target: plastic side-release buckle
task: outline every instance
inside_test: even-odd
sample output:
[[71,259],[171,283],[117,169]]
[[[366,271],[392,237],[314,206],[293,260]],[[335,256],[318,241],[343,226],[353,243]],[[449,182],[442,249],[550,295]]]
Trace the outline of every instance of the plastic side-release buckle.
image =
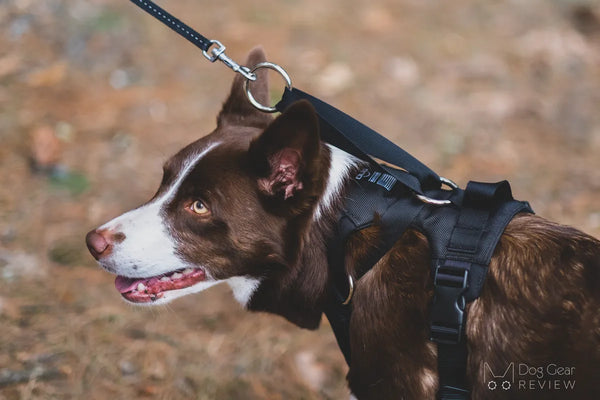
[[436,267],[434,281],[434,299],[431,310],[430,335],[430,340],[437,343],[452,344],[457,344],[462,340],[464,324],[465,299],[463,294],[466,290],[468,286],[469,263],[447,261]]

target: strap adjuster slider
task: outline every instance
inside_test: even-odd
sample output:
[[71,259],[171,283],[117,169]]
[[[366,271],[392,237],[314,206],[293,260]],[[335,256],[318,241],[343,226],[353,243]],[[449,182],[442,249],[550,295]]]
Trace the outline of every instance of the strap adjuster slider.
[[436,343],[453,344],[459,343],[462,339],[464,327],[465,307],[465,299],[463,294],[468,286],[468,281],[469,269],[460,266],[445,264],[436,266],[434,281],[434,299],[431,310],[430,339]]

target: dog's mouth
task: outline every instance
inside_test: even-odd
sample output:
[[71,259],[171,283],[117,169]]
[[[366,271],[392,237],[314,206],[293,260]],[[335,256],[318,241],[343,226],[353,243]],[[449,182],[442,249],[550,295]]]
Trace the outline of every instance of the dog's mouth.
[[146,278],[130,278],[118,275],[115,280],[115,287],[126,300],[135,303],[146,303],[158,300],[163,297],[165,292],[189,287],[206,279],[205,271],[199,268],[187,268],[174,271],[170,273]]

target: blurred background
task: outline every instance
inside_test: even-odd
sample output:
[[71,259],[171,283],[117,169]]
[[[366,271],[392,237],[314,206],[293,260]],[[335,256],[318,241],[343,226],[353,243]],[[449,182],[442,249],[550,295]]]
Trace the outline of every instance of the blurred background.
[[[302,331],[277,317],[243,312],[225,287],[218,287],[158,309],[140,309],[124,305],[113,285],[113,277],[99,269],[88,254],[83,241],[87,231],[150,198],[160,182],[162,162],[184,145],[211,131],[234,74],[222,65],[207,63],[201,52],[130,3],[123,0],[0,0],[0,399],[344,399],[349,395],[344,382],[346,368],[326,321],[317,332]],[[600,0],[460,0],[449,2],[425,0],[295,0],[250,2],[162,0],[158,3],[206,36],[227,44],[229,56],[242,63],[249,49],[262,43],[270,60],[287,68],[295,85],[337,106],[385,135],[440,173],[464,186],[468,180],[511,180],[516,198],[529,200],[539,215],[600,235]],[[273,75],[273,100],[281,93],[282,83]]]

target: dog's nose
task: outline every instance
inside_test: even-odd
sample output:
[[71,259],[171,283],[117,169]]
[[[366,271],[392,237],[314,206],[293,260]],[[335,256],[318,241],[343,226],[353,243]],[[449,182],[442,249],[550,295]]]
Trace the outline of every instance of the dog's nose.
[[93,257],[98,260],[108,253],[107,249],[109,248],[110,244],[110,239],[107,238],[105,232],[95,230],[91,230],[86,236],[86,243],[89,250]]

